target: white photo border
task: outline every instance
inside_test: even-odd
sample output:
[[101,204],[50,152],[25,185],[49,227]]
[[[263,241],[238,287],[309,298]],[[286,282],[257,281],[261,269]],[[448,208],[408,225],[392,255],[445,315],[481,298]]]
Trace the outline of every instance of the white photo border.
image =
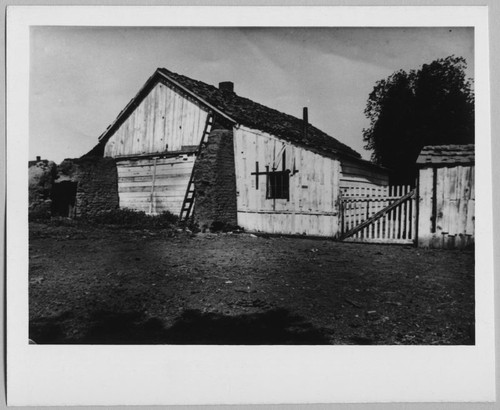
[[[343,403],[394,402],[495,401],[493,246],[488,21],[488,8],[479,6],[413,7],[269,7],[77,6],[10,6],[7,11],[7,158],[7,186],[7,394],[9,405],[155,405],[178,404]],[[475,27],[476,167],[476,189],[476,346],[170,346],[28,345],[28,238],[27,217],[28,201],[29,71],[29,30],[31,26],[201,26],[224,27],[234,26],[315,27]]]

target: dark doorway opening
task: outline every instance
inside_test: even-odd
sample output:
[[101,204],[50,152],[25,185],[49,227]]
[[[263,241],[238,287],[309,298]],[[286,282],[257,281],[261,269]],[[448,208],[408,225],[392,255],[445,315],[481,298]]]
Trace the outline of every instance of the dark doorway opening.
[[51,211],[53,216],[74,217],[77,187],[77,183],[70,181],[62,181],[53,185],[52,194],[52,207]]

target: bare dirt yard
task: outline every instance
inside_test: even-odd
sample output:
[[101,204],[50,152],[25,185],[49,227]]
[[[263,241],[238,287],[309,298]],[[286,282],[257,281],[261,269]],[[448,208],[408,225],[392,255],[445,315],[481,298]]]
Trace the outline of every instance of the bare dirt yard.
[[172,230],[138,230],[80,224],[31,223],[29,285],[30,338],[38,343],[155,344],[467,344],[474,344],[474,251],[430,250],[408,246],[356,244],[306,238],[255,236],[246,233],[194,234]]

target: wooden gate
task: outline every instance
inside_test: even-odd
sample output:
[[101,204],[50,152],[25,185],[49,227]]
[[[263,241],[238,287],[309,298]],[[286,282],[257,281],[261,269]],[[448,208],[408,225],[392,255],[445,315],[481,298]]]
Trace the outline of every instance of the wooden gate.
[[409,244],[414,243],[416,236],[416,211],[415,190],[410,189],[410,186],[358,186],[341,188],[341,240],[356,242],[391,243]]

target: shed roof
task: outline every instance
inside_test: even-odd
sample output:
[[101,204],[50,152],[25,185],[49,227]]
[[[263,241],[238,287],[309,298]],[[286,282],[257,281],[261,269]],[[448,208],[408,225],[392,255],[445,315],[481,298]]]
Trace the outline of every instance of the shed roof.
[[169,84],[181,92],[187,93],[208,109],[215,111],[233,123],[242,125],[268,133],[287,141],[317,151],[321,154],[328,156],[343,154],[363,161],[359,153],[310,124],[307,129],[307,138],[303,137],[303,120],[257,103],[249,99],[239,96],[233,92],[222,91],[216,87],[170,71],[164,68],[158,68],[153,75],[138,93],[123,110],[116,119],[99,138],[100,144],[104,144],[109,139],[156,83],[161,82]]
[[421,167],[428,165],[430,166],[435,165],[458,164],[456,165],[465,164],[474,164],[475,158],[475,144],[469,144],[467,145],[444,145],[426,146],[422,149],[418,158],[417,159],[417,165]]

